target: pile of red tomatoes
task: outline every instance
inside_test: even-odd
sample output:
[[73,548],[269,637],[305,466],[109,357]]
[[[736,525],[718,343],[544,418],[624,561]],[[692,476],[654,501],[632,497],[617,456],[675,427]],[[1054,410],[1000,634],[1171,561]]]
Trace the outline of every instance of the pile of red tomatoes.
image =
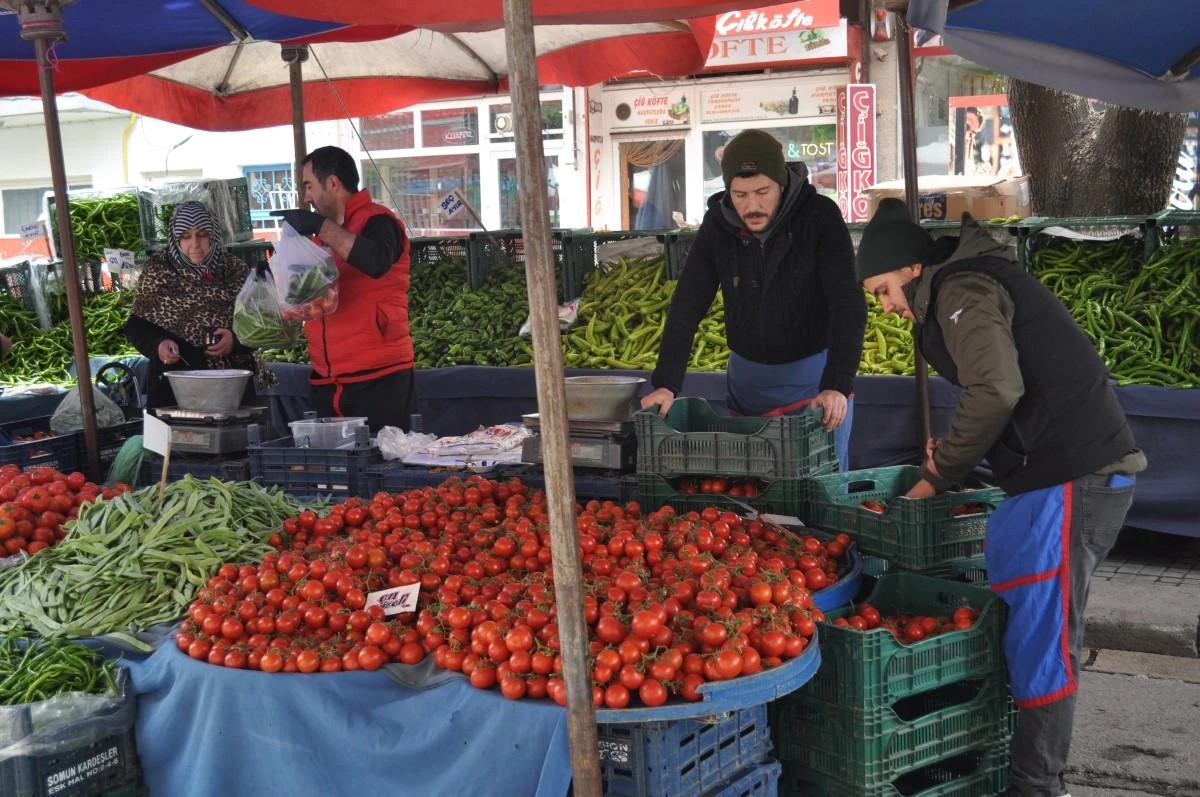
[[[464,673],[477,688],[498,688],[507,698],[549,698],[565,703],[545,496],[516,480],[499,482],[474,477],[395,495],[379,494],[369,501],[348,500],[321,517],[309,510],[288,521],[271,542],[277,548],[258,564],[224,565],[194,602],[175,641],[187,654],[220,666],[289,672],[372,670],[391,662],[414,664],[431,654],[438,667]],[[811,593],[834,582],[849,539],[805,537],[712,508],[680,515],[667,508],[643,516],[637,504],[589,503],[577,511],[595,703],[599,706],[660,705],[674,696],[695,701],[701,684],[750,675],[803,654],[822,615],[813,605]],[[420,583],[418,611],[387,617],[378,606],[367,607],[370,591]]]
[[103,489],[91,482],[80,472],[64,474],[50,467],[33,467],[24,472],[14,463],[0,467],[0,547],[0,556],[9,556],[23,551],[31,555],[55,544],[66,537],[64,523],[76,517],[82,505],[99,497],[110,498],[130,490],[124,483]]

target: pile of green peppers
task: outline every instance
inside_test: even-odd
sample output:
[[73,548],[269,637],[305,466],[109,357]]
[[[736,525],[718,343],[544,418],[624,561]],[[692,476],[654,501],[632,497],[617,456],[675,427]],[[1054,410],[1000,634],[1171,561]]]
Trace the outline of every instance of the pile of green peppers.
[[[100,263],[104,261],[104,248],[125,249],[135,253],[144,252],[144,245],[138,199],[134,194],[126,193],[102,198],[69,200],[69,210],[77,263]],[[58,240],[57,214],[51,214],[52,233]]]
[[1200,387],[1200,238],[1184,238],[1159,248],[1150,258],[1145,260],[1141,241],[1127,237],[1103,242],[1054,239],[1034,251],[1030,270],[1065,303],[1074,318],[1096,347],[1118,385],[1139,384],[1181,388]]
[[[567,367],[654,370],[667,314],[677,281],[666,278],[664,257],[616,260],[607,271],[592,271],[585,278],[585,287],[580,302],[577,326],[564,336],[564,361]],[[688,368],[695,371],[717,371],[725,369],[729,356],[725,333],[723,297],[719,291],[712,307],[701,323],[694,338]]]
[[[71,384],[73,380],[69,372],[74,360],[70,324],[65,305],[65,297],[57,296],[52,300],[54,316],[58,321],[48,330],[40,329],[33,314],[7,296],[0,303],[0,329],[13,338],[13,348],[0,364],[0,385]],[[125,337],[124,329],[133,301],[133,291],[118,291],[83,297],[83,316],[89,353],[94,356],[130,356],[138,354]]]

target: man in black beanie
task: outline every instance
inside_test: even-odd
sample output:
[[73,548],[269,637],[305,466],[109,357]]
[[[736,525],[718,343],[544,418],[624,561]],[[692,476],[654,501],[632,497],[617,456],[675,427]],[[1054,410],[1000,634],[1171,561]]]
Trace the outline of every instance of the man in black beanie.
[[1132,500],[1134,475],[1147,467],[1145,457],[1135,444],[1100,357],[1063,305],[1047,288],[1016,265],[1007,251],[965,213],[960,236],[934,240],[912,220],[904,202],[884,199],[863,234],[856,262],[858,276],[888,311],[912,319],[914,340],[932,367],[962,390],[950,430],[941,441],[928,441],[920,478],[906,497],[924,498],[958,485],[986,455],[996,480],[1009,495],[989,518],[985,554],[991,588],[1010,605],[1004,643],[1011,688],[1021,713],[1013,742],[1008,794],[1014,797],[1060,797],[1067,792],[1062,776],[1068,759],[1089,583],[1097,567],[1114,544]]
[[709,309],[718,288],[722,289],[730,360],[727,372],[728,406],[742,415],[773,416],[803,412],[811,406],[820,407],[825,428],[833,432],[842,469],[848,467],[848,446],[853,414],[852,391],[861,353],[866,320],[865,298],[854,277],[853,250],[847,227],[836,204],[809,184],[804,163],[786,164],[780,143],[764,130],[746,130],[726,144],[720,163],[726,190],[713,196],[674,293],[652,382],[656,389],[643,399],[642,407],[658,406],[664,417],[681,389],[696,329]]

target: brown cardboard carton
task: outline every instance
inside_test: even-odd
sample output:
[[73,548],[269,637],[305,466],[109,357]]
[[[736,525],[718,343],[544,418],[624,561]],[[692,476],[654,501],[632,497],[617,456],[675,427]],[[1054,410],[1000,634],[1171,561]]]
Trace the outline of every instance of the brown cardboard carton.
[[[967,176],[921,176],[918,181],[920,218],[943,221],[958,221],[963,212],[968,212],[979,221],[1014,216],[1027,217],[1033,214],[1028,176],[1010,178]],[[873,214],[880,200],[890,197],[904,199],[904,180],[896,180],[876,184],[865,189],[869,202],[869,216]]]

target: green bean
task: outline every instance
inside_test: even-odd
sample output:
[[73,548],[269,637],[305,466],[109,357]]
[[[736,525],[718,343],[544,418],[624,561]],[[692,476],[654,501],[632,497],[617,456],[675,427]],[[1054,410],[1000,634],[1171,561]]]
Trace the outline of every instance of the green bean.
[[[78,518],[67,524],[67,539],[17,567],[0,572],[0,627],[47,638],[96,636],[114,632],[134,632],[177,619],[222,562],[255,560],[268,550],[264,540],[288,517],[297,513],[304,505],[282,493],[252,483],[228,484],[215,479],[203,481],[189,477],[169,485],[160,506],[157,485],[83,507]],[[168,581],[174,585],[173,589],[157,588]],[[63,612],[47,612],[49,606]]]

